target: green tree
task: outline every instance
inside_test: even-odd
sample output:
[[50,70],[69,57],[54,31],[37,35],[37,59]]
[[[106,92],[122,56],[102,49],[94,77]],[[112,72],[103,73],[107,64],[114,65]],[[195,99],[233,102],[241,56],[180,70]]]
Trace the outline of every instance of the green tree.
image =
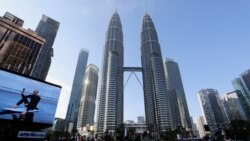
[[121,141],[122,139],[123,141],[124,131],[125,129],[123,128],[125,128],[124,125],[125,124],[120,124],[116,129],[116,136],[117,140]]
[[166,131],[160,132],[160,138],[163,140],[167,141],[172,140],[176,140],[177,138],[177,134],[181,134],[182,133],[180,129],[178,127],[177,129],[171,130],[171,129]]
[[49,139],[53,141],[56,140],[60,139],[58,138],[63,136],[66,137],[70,136],[71,135],[67,132],[57,131],[53,131],[49,130],[46,135],[46,139]]
[[227,136],[228,137],[232,139],[241,140],[248,140],[250,136],[250,123],[249,121],[241,120],[234,120],[230,122],[230,125],[229,129],[226,130],[226,134]]
[[134,139],[136,129],[133,127],[129,127],[128,130],[128,135],[130,139]]

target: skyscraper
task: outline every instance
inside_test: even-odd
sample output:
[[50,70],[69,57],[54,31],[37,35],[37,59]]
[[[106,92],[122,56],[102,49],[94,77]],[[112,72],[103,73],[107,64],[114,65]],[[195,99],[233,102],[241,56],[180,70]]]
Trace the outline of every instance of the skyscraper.
[[158,131],[165,130],[171,127],[171,110],[170,103],[169,99],[170,99],[169,95],[167,94],[166,81],[164,73],[163,61],[159,42],[158,41],[157,33],[155,29],[154,25],[150,16],[146,13],[143,18],[141,36],[141,57],[143,72],[143,81],[144,95],[145,107],[146,123],[155,127]]
[[140,124],[144,124],[145,122],[144,116],[138,116],[137,119],[139,121],[136,121]]
[[168,94],[170,99],[171,119],[172,122],[171,125],[174,129],[182,127],[181,119],[180,114],[180,112],[178,106],[177,93],[175,89],[168,89],[167,91],[167,95]]
[[243,85],[245,88],[246,93],[249,103],[250,101],[250,69],[248,70],[247,70],[240,75],[241,80]]
[[5,17],[0,17],[0,67],[3,68],[22,74],[30,76],[32,71],[34,70],[34,66],[37,62],[37,57],[40,53],[40,51],[45,43],[45,39],[40,36],[35,32],[30,29],[24,29],[22,26],[24,22],[23,20],[15,16],[8,12],[6,12],[4,16]]
[[219,130],[219,126],[220,128],[225,122],[226,121],[222,109],[218,92],[216,91],[218,90],[210,89],[203,89],[198,92],[198,94],[199,100],[201,105],[203,114],[205,118],[205,121],[209,127],[212,133],[214,133]]
[[53,57],[53,48],[52,48],[60,23],[49,17],[45,15],[43,15],[41,20],[38,25],[36,29],[37,34],[42,37],[46,39],[46,40],[43,46],[39,55],[36,63],[34,67],[34,69],[32,73],[32,77],[42,80],[45,80],[49,70],[49,68],[51,64],[51,57]]
[[98,69],[95,65],[91,64],[89,65],[88,65],[84,76],[82,93],[79,110],[77,124],[77,128],[81,128],[86,126],[87,125],[93,125],[94,123],[95,105],[96,98],[97,92],[98,78],[98,74],[99,70]]
[[123,46],[123,36],[122,27],[121,23],[120,18],[117,12],[115,12],[112,17],[106,35],[105,43],[103,51],[103,56],[101,72],[101,77],[99,85],[99,97],[98,102],[99,104],[97,114],[97,133],[100,135],[107,130],[110,134],[114,133],[117,126],[123,123],[123,62],[124,49]]
[[[85,49],[82,49],[79,54],[79,55],[75,72],[72,88],[71,92],[70,99],[66,116],[66,121],[69,123],[67,124],[72,123],[73,125],[73,130],[76,130],[77,119],[79,107],[80,105],[80,101],[82,93],[84,74],[85,74],[88,57],[89,51]],[[67,130],[69,129],[69,125],[67,125]]]
[[[164,67],[166,78],[167,86],[168,90],[170,90],[174,89],[176,92],[178,104],[178,108],[174,108],[174,110],[178,110],[179,108],[180,117],[182,125],[182,127],[186,128],[187,129],[192,127],[188,108],[186,99],[184,89],[182,82],[181,76],[178,64],[173,60],[171,59],[165,59],[164,62]],[[174,115],[174,119],[176,119],[175,117]]]
[[203,116],[199,116],[196,118],[196,122],[199,133],[199,135],[201,138],[205,136],[206,132],[204,128],[205,123],[206,124]]
[[191,116],[190,118],[192,126],[191,130],[192,129],[193,136],[198,137],[199,137],[199,131],[198,130],[196,120],[195,122]]
[[237,78],[232,81],[233,86],[236,91],[237,97],[238,95],[239,102],[240,102],[244,112],[247,120],[250,120],[250,103],[248,99],[250,98],[248,98],[248,94],[246,88],[245,86],[244,88],[244,85],[241,79],[239,78]]
[[[174,109],[174,105],[178,108],[177,98],[175,90],[172,92],[175,94],[170,95],[172,91],[167,92],[167,87],[161,51],[156,31],[152,20],[148,14],[144,15],[142,23],[141,40],[141,57],[142,67],[123,67],[123,38],[122,27],[119,15],[115,12],[111,19],[107,33],[103,52],[103,56],[101,73],[101,77],[99,85],[98,103],[97,120],[97,132],[99,137],[105,132],[106,132],[112,135],[115,131],[116,127],[123,123],[123,71],[142,71],[145,108],[146,119],[146,123],[149,129],[155,133],[154,136],[161,131],[165,131],[171,128],[176,128],[176,124],[172,123],[173,116],[180,116],[179,111]],[[180,121],[178,125],[182,125]]]
[[7,20],[12,22],[14,24],[21,27],[23,26],[24,22],[23,20],[8,12],[5,13],[3,18]]
[[222,99],[221,102],[222,100],[223,110],[225,111],[226,115],[226,117],[228,121],[229,122],[233,120],[244,120],[246,119],[245,114],[242,107],[240,103],[237,95],[237,91],[233,91],[233,92],[226,93]]

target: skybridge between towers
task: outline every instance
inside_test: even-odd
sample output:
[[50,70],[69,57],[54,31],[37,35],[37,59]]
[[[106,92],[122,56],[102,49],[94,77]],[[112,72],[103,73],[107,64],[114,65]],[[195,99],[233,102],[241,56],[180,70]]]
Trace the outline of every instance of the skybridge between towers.
[[127,84],[132,74],[134,74],[134,75],[141,86],[142,88],[143,86],[140,80],[136,74],[135,72],[143,72],[143,68],[141,67],[123,67],[123,74],[126,70],[126,72],[131,72],[124,86],[124,88]]
[[123,67],[123,72],[127,71],[130,72],[142,72],[143,68],[142,70],[142,67]]

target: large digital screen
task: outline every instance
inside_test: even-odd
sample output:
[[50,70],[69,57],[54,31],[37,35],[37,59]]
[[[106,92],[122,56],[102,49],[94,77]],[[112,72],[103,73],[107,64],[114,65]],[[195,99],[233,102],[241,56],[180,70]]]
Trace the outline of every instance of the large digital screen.
[[53,122],[56,110],[61,89],[61,86],[60,86],[46,82],[40,81],[24,76],[20,75],[0,69],[0,119],[6,120],[10,120],[20,122],[51,124],[53,124]]

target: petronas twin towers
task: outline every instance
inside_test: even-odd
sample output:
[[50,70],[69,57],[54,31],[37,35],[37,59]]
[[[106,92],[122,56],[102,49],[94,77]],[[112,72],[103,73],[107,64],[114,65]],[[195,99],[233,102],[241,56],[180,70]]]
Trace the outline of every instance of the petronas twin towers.
[[143,73],[143,80],[144,94],[146,121],[148,125],[157,125],[158,130],[165,130],[171,126],[171,117],[169,101],[169,97],[167,94],[166,79],[165,79],[163,63],[161,51],[156,31],[153,23],[149,15],[145,14],[143,18],[141,37],[141,57]]
[[[114,132],[117,126],[123,123],[123,111],[124,107],[123,102],[124,101],[123,96],[124,91],[123,90],[124,55],[123,36],[121,21],[117,12],[115,12],[112,17],[109,26],[108,30],[106,34],[106,38],[104,48],[101,72],[101,76],[99,90],[99,97],[98,101],[99,105],[97,113],[97,132],[98,134],[106,132],[106,131],[110,133]],[[172,123],[170,99],[169,95],[167,93],[167,86],[164,71],[162,56],[160,46],[155,28],[153,23],[149,15],[145,14],[143,18],[142,28],[141,35],[141,56],[142,66],[141,68],[143,76],[143,84],[145,108],[146,120],[147,125],[155,128],[159,131],[166,130],[173,127]]]
[[123,123],[123,57],[124,54],[123,39],[122,27],[119,16],[116,12],[110,21],[109,28],[106,35],[106,42],[105,40],[103,59],[101,71],[101,76],[99,88],[99,104],[97,116],[98,117],[97,122],[97,129],[100,134],[107,130],[111,132],[115,131],[116,125]]

